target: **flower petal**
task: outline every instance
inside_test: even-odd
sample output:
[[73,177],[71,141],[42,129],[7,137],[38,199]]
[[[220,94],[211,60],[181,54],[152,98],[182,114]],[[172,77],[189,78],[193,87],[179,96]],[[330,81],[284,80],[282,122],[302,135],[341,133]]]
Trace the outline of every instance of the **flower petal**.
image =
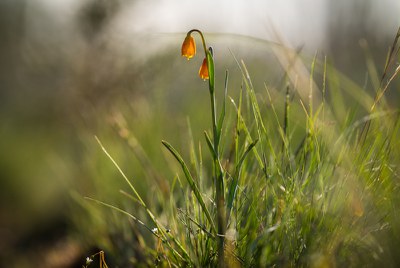
[[207,61],[207,58],[204,58],[203,62],[199,70],[199,74],[200,78],[205,79],[203,80],[209,79],[209,73]]
[[186,57],[188,60],[196,55],[196,47],[194,39],[190,34],[188,34],[185,39],[182,45],[181,52],[182,56]]

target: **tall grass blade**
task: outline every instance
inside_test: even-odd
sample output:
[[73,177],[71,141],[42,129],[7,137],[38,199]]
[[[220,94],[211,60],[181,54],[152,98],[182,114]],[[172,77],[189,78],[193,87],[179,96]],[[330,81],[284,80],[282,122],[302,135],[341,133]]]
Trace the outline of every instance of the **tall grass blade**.
[[197,185],[192,176],[187,166],[184,161],[180,155],[168,142],[163,140],[162,143],[171,153],[179,163],[180,164],[183,171],[191,189],[194,193],[208,220],[214,233],[216,233],[216,230],[214,222],[207,208],[200,192]]
[[213,159],[217,159],[217,153],[215,149],[214,150],[214,146],[207,132],[208,131],[204,131],[204,133],[206,141],[207,144],[211,154],[212,154],[213,158]]
[[[185,256],[187,261],[191,262],[190,258],[188,254],[181,244],[169,233],[165,231],[165,228],[160,225],[155,217],[134,187],[125,174],[113,158],[108,152],[105,148],[100,141],[96,135],[95,138],[98,143],[103,151],[106,155],[111,161],[120,173],[130,187],[140,204],[144,207],[146,212],[159,231],[162,236],[165,237],[167,236],[171,238],[177,246],[178,246]],[[103,202],[96,200],[92,199],[92,200],[111,208],[112,208],[134,219],[136,218],[127,212],[121,209]],[[182,256],[169,244],[171,243],[167,242],[168,247],[173,251],[174,255],[179,254],[177,255]]]
[[219,141],[221,138],[222,129],[225,117],[226,111],[226,102],[228,83],[228,75],[229,77],[228,71],[226,71],[225,76],[224,91],[224,95],[222,104],[222,108],[220,116],[218,121],[217,130],[217,137]]
[[244,161],[246,158],[248,154],[254,147],[257,144],[258,140],[255,140],[249,145],[248,146],[241,157],[235,168],[235,172],[229,190],[227,200],[227,209],[228,207],[227,216],[227,222],[229,222],[229,220],[231,212],[236,195],[239,179]]
[[103,151],[106,155],[111,161],[117,169],[122,176],[133,192],[135,196],[138,200],[140,204],[144,207],[147,213],[155,224],[158,225],[158,224],[155,217],[152,213],[148,208],[147,206],[140,195],[119,166],[113,158],[108,152],[105,148],[100,141],[96,135],[95,138],[98,143]]

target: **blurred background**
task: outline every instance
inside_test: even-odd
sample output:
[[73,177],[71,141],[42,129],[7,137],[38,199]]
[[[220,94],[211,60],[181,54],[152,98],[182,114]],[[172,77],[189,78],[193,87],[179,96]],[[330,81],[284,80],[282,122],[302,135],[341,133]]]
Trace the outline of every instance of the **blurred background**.
[[[374,89],[367,76],[367,59],[374,63],[380,77],[388,50],[400,24],[400,2],[396,0],[319,0],[249,1],[231,0],[214,1],[132,0],[1,0],[0,6],[0,259],[10,267],[35,267],[34,260],[47,263],[49,267],[73,267],[73,260],[83,260],[87,249],[69,239],[71,232],[77,236],[82,232],[76,218],[85,223],[85,212],[82,208],[82,197],[87,195],[109,200],[107,193],[119,191],[118,175],[107,163],[94,139],[94,134],[107,141],[107,145],[121,147],[118,152],[127,156],[116,160],[129,171],[140,177],[140,172],[121,139],[126,117],[148,156],[161,154],[161,139],[179,141],[181,131],[186,131],[186,116],[198,121],[196,129],[207,129],[207,122],[202,123],[201,103],[207,103],[207,96],[196,73],[203,57],[194,58],[189,65],[180,55],[180,47],[187,30],[198,28],[205,33],[208,43],[213,45],[217,61],[217,75],[221,86],[224,69],[229,69],[232,78],[230,84],[233,92],[240,87],[241,76],[233,56],[246,62],[255,85],[262,89],[264,83],[277,85],[284,74],[273,52],[273,48],[282,45],[298,50],[306,58],[312,58],[316,52],[327,57],[334,66],[367,90]],[[398,91],[393,91],[393,105],[397,105],[399,98]],[[194,98],[199,101],[195,103],[183,101]],[[53,255],[66,259],[52,260]],[[168,125],[173,121],[179,128]]]

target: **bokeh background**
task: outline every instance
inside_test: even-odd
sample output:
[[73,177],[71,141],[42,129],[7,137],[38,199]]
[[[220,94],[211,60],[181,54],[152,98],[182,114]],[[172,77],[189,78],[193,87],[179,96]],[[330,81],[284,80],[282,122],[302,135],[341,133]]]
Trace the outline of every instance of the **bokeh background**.
[[[118,147],[119,162],[127,169],[140,176],[131,154],[121,139],[125,124],[133,125],[137,139],[150,158],[161,153],[160,139],[178,141],[186,127],[186,115],[190,116],[200,130],[208,127],[203,119],[201,103],[206,103],[207,97],[196,74],[202,57],[189,64],[180,57],[180,46],[186,32],[193,28],[201,29],[214,47],[221,81],[225,68],[231,72],[232,91],[240,87],[241,76],[233,56],[246,62],[255,85],[279,84],[283,72],[273,53],[273,48],[282,44],[299,51],[306,58],[312,58],[315,54],[324,55],[342,72],[359,84],[372,91],[373,86],[367,77],[367,60],[372,61],[380,73],[388,50],[400,24],[400,1],[394,0],[299,0],[267,1],[249,0],[198,1],[148,0],[1,0],[0,6],[0,258],[10,266],[30,267],[55,255],[69,260],[59,260],[59,267],[73,266],[71,261],[85,256],[86,250],[68,240],[71,233],[78,235],[81,231],[79,222],[85,222],[85,212],[82,208],[81,197],[91,195],[107,199],[110,192],[118,192],[120,185],[115,180],[115,170],[105,168],[107,162],[95,141],[94,134],[107,140],[109,144]],[[391,91],[393,105],[399,105],[398,83],[397,90]],[[140,191],[147,192],[144,185]],[[172,127],[171,122],[181,127]]]

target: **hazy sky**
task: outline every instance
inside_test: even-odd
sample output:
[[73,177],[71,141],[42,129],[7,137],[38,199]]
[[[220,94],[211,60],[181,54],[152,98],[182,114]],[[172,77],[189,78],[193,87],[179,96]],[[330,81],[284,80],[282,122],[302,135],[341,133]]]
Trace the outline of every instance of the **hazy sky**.
[[274,30],[282,34],[286,39],[296,42],[303,42],[311,38],[320,41],[326,26],[324,18],[326,16],[324,6],[324,1],[307,0],[285,1],[233,0],[209,1],[170,1],[166,0],[158,1],[152,1],[145,0],[136,2],[131,8],[126,10],[125,15],[120,17],[124,22],[126,27],[133,31],[139,31],[148,30],[164,32],[184,32],[192,28],[199,28],[206,32],[235,33],[266,39],[272,39]]
[[[142,33],[151,31],[155,33],[185,32],[189,29],[194,28],[201,29],[206,32],[225,33],[236,33],[271,40],[275,39],[274,30],[293,45],[300,45],[304,44],[308,47],[314,49],[324,45],[326,39],[328,23],[335,23],[336,15],[342,24],[344,19],[350,23],[355,13],[351,6],[368,2],[369,10],[366,17],[362,18],[371,30],[393,35],[400,24],[400,0],[334,0],[295,0],[204,0],[200,1],[190,0],[139,0],[131,2],[123,0],[124,6],[119,11],[113,22],[116,31],[125,34]],[[60,23],[67,24],[81,7],[91,0],[33,0],[28,2],[32,6],[39,5],[44,9]],[[328,6],[335,2],[336,7],[334,11]],[[108,0],[97,0],[100,2]]]

